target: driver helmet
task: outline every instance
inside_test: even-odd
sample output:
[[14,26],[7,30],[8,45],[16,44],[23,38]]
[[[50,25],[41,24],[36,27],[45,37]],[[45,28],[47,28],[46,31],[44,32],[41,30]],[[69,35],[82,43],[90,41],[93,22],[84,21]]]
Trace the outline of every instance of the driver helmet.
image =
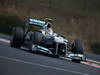
[[47,24],[47,28],[51,28],[52,26],[52,25],[49,21]]
[[52,26],[52,19],[48,18],[45,18],[44,20],[47,24],[47,28],[51,28]]

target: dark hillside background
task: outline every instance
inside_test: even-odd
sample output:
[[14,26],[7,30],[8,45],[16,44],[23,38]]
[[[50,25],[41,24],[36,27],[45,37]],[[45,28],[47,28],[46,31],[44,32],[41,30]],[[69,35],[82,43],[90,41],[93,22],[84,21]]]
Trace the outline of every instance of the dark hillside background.
[[17,26],[25,27],[23,26],[26,24],[24,24],[27,19],[30,18],[34,18],[41,19],[47,17],[52,18],[54,22],[53,23],[54,31],[55,31],[67,37],[65,38],[70,40],[79,39],[84,40],[86,52],[90,52],[98,54],[100,54],[100,0],[0,0],[0,32],[7,33],[5,34],[10,34],[11,32],[12,27]]

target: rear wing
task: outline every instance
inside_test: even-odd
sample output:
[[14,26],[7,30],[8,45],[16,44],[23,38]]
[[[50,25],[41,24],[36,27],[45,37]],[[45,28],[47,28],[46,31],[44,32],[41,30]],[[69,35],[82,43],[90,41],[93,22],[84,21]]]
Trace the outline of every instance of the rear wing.
[[46,22],[44,21],[39,20],[35,19],[29,19],[27,22],[28,25],[30,25],[42,27],[46,25]]

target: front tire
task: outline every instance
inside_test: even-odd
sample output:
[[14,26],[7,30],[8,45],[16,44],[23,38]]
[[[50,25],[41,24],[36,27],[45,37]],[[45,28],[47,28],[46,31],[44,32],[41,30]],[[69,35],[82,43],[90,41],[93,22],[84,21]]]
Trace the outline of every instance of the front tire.
[[[75,40],[75,41],[72,46],[72,53],[76,54],[80,54],[84,55],[84,53],[83,42],[80,40]],[[81,59],[72,59],[73,63],[74,62],[80,63],[81,61]]]
[[72,53],[77,54],[84,54],[83,42],[80,40],[75,40],[75,41],[72,46]]
[[81,61],[82,60],[72,59],[72,62],[80,63]]

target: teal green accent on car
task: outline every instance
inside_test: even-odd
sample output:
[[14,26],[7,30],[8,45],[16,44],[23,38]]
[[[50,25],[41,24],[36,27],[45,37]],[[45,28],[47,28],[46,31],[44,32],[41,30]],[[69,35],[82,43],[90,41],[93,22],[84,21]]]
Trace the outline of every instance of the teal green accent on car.
[[35,25],[36,26],[43,27],[46,23],[47,22],[35,19],[29,19],[29,23],[28,21],[29,25]]
[[69,54],[69,56],[76,56],[83,57],[83,55],[81,54]]
[[50,50],[46,48],[41,46],[37,46],[38,49],[42,49],[43,50],[48,51]]
[[64,43],[67,44],[68,42],[68,40],[64,40]]
[[52,54],[52,52],[47,48],[41,46],[37,46],[37,50],[38,49],[43,52],[48,52],[46,53]]

